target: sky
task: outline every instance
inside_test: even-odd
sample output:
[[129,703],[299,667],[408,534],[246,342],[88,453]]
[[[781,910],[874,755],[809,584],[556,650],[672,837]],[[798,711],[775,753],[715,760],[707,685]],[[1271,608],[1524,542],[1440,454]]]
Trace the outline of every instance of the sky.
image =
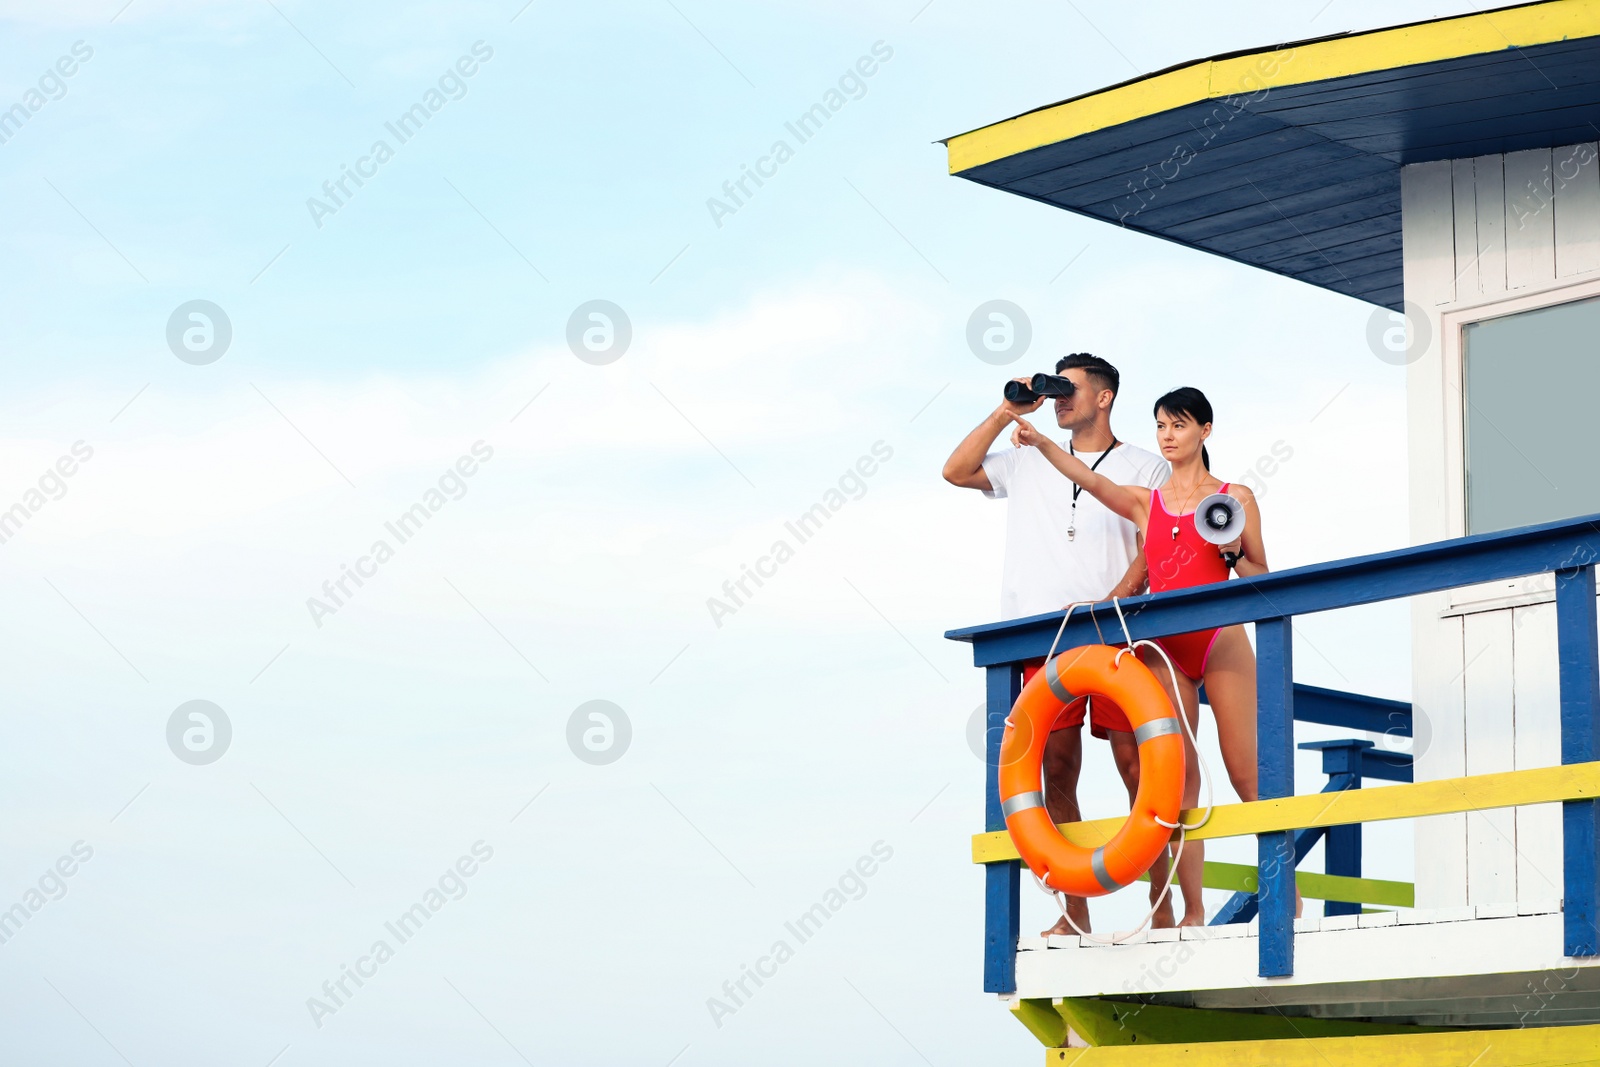
[[[1,145],[0,510],[21,502],[30,517],[0,544],[0,651],[11,713],[0,765],[0,910],[20,902],[30,917],[0,945],[1,1060],[42,1064],[651,1064],[1027,1062],[1038,1046],[981,987],[982,880],[967,843],[982,827],[983,769],[967,738],[983,679],[946,630],[996,618],[1005,507],[941,481],[944,457],[995,404],[1003,380],[1091,350],[1123,370],[1114,429],[1150,448],[1149,403],[1169,387],[1199,384],[1214,401],[1213,467],[1226,478],[1288,454],[1257,490],[1272,565],[1291,566],[1407,545],[1403,371],[1369,346],[1369,305],[951,178],[937,139],[1178,62],[1220,52],[1455,13],[1448,5],[1403,2],[1183,5],[644,1],[625,3],[0,2],[0,104],[43,101]],[[1410,650],[1401,604],[1299,620],[1298,681],[1406,699]],[[968,317],[991,299],[1022,307],[1033,339],[1013,365],[985,363],[967,344]],[[1410,824],[1368,828],[1367,874],[1410,878]],[[1087,816],[1121,813],[1108,748],[1091,741],[1081,791]],[[782,540],[793,549],[729,610],[726,589]],[[1098,930],[1135,923],[1138,891],[1094,902]],[[775,973],[736,1004],[724,990],[783,941]],[[786,128],[833,90],[846,102],[803,143]],[[785,525],[837,498],[844,504],[802,544]],[[803,941],[785,924],[841,895],[845,903]],[[1023,931],[1051,923],[1050,901],[1026,890]],[[758,165],[775,173],[734,200],[724,188]],[[1248,840],[1213,843],[1211,858],[1250,860]],[[1307,752],[1296,767],[1302,792],[1323,781]],[[425,124],[389,129],[435,93]]]

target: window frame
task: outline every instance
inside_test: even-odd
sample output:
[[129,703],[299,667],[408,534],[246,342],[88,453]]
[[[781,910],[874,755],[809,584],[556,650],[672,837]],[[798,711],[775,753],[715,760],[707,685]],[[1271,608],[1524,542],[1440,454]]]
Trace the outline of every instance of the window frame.
[[[1478,302],[1440,310],[1442,388],[1445,394],[1445,494],[1450,538],[1467,536],[1465,331],[1469,325],[1522,313],[1600,297],[1600,278],[1591,277],[1585,280],[1499,293]],[[1554,601],[1552,576],[1546,575],[1457,589],[1451,594],[1449,607],[1440,614],[1445,617]]]

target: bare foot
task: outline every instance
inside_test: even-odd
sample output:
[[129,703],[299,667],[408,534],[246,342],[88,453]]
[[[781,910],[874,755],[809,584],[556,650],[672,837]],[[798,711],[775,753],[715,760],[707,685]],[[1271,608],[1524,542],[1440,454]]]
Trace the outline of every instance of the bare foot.
[[1206,921],[1204,912],[1190,913],[1186,911],[1184,918],[1177,924],[1180,927],[1206,926]]
[[1166,929],[1175,927],[1173,911],[1170,899],[1163,901],[1152,917],[1151,929]]
[[[1048,938],[1053,935],[1074,936],[1081,930],[1086,933],[1092,931],[1086,902],[1080,898],[1068,898],[1067,911],[1071,917],[1072,923],[1064,915],[1049,929],[1041,932],[1041,936]],[[1072,922],[1077,924],[1078,929],[1074,929]]]

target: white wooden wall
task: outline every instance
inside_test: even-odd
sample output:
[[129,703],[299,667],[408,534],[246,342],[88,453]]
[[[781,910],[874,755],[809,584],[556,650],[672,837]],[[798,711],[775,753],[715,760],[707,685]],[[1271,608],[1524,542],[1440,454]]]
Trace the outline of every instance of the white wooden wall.
[[[1594,295],[1600,288],[1600,145],[1592,144],[1412,165],[1402,171],[1402,213],[1406,298],[1411,321],[1408,378],[1411,527],[1414,544],[1461,536],[1465,531],[1461,411],[1460,328],[1468,318]],[[1413,607],[1413,700],[1429,736],[1418,739],[1417,780],[1553,765],[1560,761],[1554,609],[1548,581],[1523,580],[1415,599]],[[1416,871],[1418,908],[1559,899],[1562,876],[1559,806],[1543,805],[1506,811],[1432,817],[1417,822]]]

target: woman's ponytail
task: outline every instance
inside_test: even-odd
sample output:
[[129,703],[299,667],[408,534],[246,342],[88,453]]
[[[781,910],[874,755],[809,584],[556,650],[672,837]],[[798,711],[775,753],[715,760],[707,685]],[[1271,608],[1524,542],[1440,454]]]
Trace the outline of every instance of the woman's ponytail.
[[1210,471],[1209,456],[1208,452],[1205,446],[1202,443],[1201,452],[1202,463],[1208,473]]

